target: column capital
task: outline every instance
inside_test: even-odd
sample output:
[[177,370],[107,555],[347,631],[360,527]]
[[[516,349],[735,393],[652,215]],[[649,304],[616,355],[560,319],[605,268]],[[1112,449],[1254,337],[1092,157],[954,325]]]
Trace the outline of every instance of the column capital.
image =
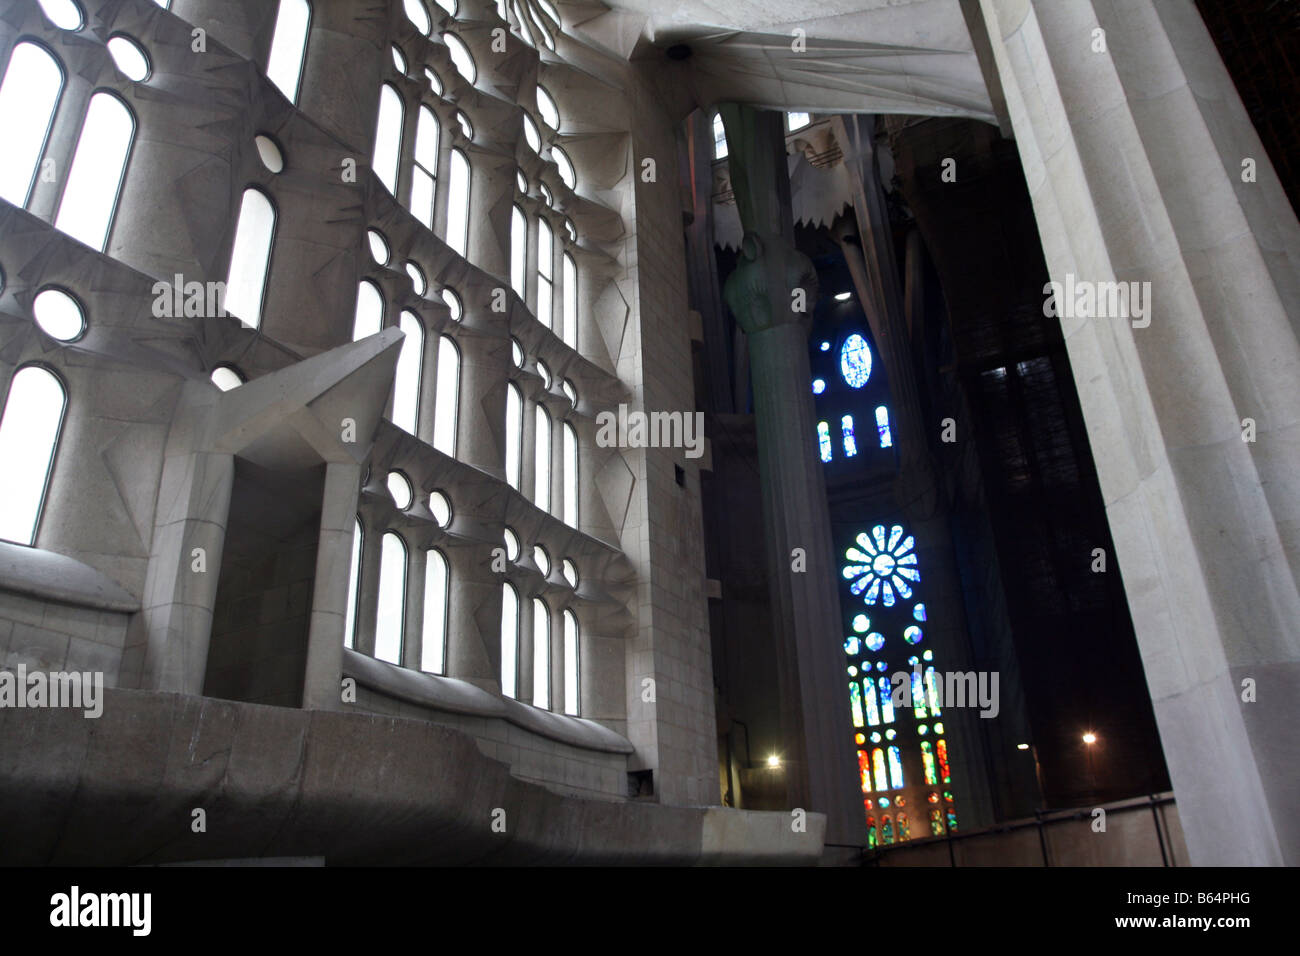
[[748,336],[780,325],[801,324],[806,332],[811,323],[812,306],[818,293],[818,278],[811,260],[779,234],[748,232],[743,237],[739,261],[724,285],[724,299]]

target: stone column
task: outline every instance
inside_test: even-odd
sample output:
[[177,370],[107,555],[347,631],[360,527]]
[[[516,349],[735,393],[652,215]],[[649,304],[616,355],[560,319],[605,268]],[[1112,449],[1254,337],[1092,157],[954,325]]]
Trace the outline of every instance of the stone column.
[[326,470],[302,699],[304,709],[338,709],[341,702],[340,686],[342,671],[341,665],[349,594],[348,586],[356,519],[357,497],[362,468],[354,463],[327,463]]
[[[745,232],[740,262],[725,284],[726,301],[747,333],[759,445],[760,475],[776,638],[782,714],[789,751],[786,755],[787,793],[792,806],[827,813],[827,843],[860,845],[863,840],[863,803],[855,779],[835,567],[824,478],[816,455],[807,338],[817,280],[811,262],[794,247],[782,115],[726,104],[720,109],[726,129],[733,186]],[[802,550],[807,569],[794,571],[792,552]]]
[[1062,315],[1062,323],[1191,859],[1196,865],[1300,864],[1300,820],[1294,812],[1300,767],[1295,758],[1294,729],[1300,717],[1300,383],[1300,227],[1204,25],[1192,3],[982,0],[982,6],[1053,282],[1138,282],[1145,314],[1129,318]]
[[[143,658],[142,688],[152,690],[198,695],[202,693],[234,477],[234,456],[186,449],[165,456],[142,610],[147,640]],[[184,436],[172,444],[185,445]]]

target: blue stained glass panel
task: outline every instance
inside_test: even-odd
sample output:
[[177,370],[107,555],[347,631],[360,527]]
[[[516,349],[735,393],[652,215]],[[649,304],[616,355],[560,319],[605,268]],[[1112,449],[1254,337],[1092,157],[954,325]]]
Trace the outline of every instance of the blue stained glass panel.
[[827,422],[822,421],[817,424],[819,451],[822,462],[830,462],[832,453],[830,434]]
[[843,415],[841,421],[844,451],[846,457],[856,456],[857,450],[854,432],[853,420],[851,415]]
[[854,388],[861,388],[868,382],[872,369],[872,358],[867,342],[861,335],[854,333],[847,337],[841,348],[840,364],[842,376],[847,384]]
[[876,408],[876,418],[880,447],[885,448],[892,447],[892,435],[889,420],[889,415],[886,407],[882,405]]

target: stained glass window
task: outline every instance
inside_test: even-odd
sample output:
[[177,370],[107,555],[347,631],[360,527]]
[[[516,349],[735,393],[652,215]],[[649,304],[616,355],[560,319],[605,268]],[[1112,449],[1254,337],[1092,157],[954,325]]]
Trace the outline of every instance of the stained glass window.
[[870,538],[865,532],[858,534],[855,540],[858,546],[847,549],[845,554],[850,563],[843,568],[843,577],[853,582],[850,586],[851,595],[862,595],[864,604],[873,605],[883,601],[885,607],[893,607],[898,597],[909,598],[913,595],[911,583],[919,582],[921,575],[916,567],[917,557],[913,551],[914,539],[911,535],[904,536],[901,526],[893,525],[886,540],[886,531],[883,525],[873,527]]
[[[914,714],[917,719],[923,719],[927,718],[926,701],[922,676],[919,670],[913,670],[911,674],[911,691]],[[925,734],[924,724],[919,730],[920,733]]]
[[841,373],[846,383],[854,388],[861,388],[869,381],[872,368],[872,360],[870,351],[866,341],[861,335],[855,333],[848,336],[841,347],[840,362]]
[[880,448],[886,448],[892,447],[892,436],[887,408],[883,405],[877,407],[875,412]]
[[874,773],[875,787],[877,791],[885,791],[889,788],[886,772],[886,762],[884,753],[881,748],[874,748],[872,752],[873,769]]
[[898,746],[890,746],[888,749],[888,757],[892,789],[902,789],[904,785],[903,771],[900,752]]
[[868,723],[872,726],[878,726],[880,723],[880,717],[874,684],[869,676],[863,682],[866,693],[866,702]]
[[864,723],[863,719],[861,694],[859,688],[857,680],[850,682],[850,701],[852,717],[854,726],[858,727],[862,727]]
[[817,426],[819,450],[820,457],[823,462],[827,462],[831,460],[831,442],[828,423],[822,420]]
[[894,722],[894,710],[892,697],[890,679],[886,676],[881,676],[878,680],[881,700],[880,700],[883,719],[884,724],[889,724]]
[[851,415],[844,415],[841,420],[841,426],[845,456],[852,457],[857,454],[857,448],[854,433],[853,419]]
[[883,843],[887,845],[894,843],[894,833],[891,819],[889,814],[882,815],[881,830],[881,838]]
[[[922,623],[928,618],[926,606],[912,590],[921,586],[916,541],[901,525],[879,524],[856,535],[844,553],[846,561],[840,571],[850,595],[872,608],[869,617],[851,604],[846,605],[845,620],[854,635],[843,641],[850,676],[861,675],[861,684],[851,682],[850,702],[856,728],[880,728],[867,731],[872,746],[868,752],[862,732],[854,733],[859,777],[865,793],[893,792],[891,797],[869,797],[866,814],[906,805],[908,799],[932,805],[931,829],[937,836],[954,829],[955,813],[950,817],[937,792],[918,789],[950,784],[951,774],[942,724],[935,719],[941,714],[942,677],[935,668],[933,651],[917,649],[906,658],[907,676],[894,685],[892,663],[881,657],[889,640],[892,648],[915,647],[925,639]],[[900,813],[891,822],[890,838],[886,841],[883,817],[878,837],[880,844],[909,839],[907,815]],[[920,757],[920,766],[911,773],[910,787],[904,768],[904,750],[910,748],[908,760]]]
[[942,713],[940,703],[941,697],[934,666],[926,667],[925,680],[930,709],[932,716],[938,716]]

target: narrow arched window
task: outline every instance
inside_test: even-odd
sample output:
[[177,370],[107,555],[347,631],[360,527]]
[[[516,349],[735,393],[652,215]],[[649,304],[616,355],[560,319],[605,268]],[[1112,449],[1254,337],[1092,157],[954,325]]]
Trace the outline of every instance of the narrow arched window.
[[579,524],[578,503],[579,480],[578,465],[578,441],[576,429],[571,423],[565,422],[563,428],[563,511],[562,520],[571,527],[577,528]]
[[432,228],[436,188],[437,166],[440,132],[440,125],[434,113],[427,106],[421,105],[418,112],[410,204],[412,213],[428,228]]
[[893,443],[888,411],[886,406],[882,405],[876,408],[875,413],[879,443],[881,448],[887,448],[892,447]]
[[402,311],[399,318],[399,327],[405,336],[397,364],[394,382],[393,423],[412,435],[416,434],[419,408],[419,402],[424,346],[424,330],[418,318],[410,311]]
[[354,316],[353,341],[358,341],[381,331],[384,311],[384,301],[377,285],[369,280],[362,280],[359,285],[357,301]]
[[505,460],[506,477],[511,487],[518,489],[520,484],[522,424],[523,402],[521,393],[515,383],[508,383],[507,390],[506,417],[506,437]]
[[91,97],[55,219],[57,228],[98,251],[103,251],[113,217],[135,130],[135,119],[123,101],[112,93],[98,92]]
[[552,148],[552,156],[561,179],[570,190],[576,189],[576,176],[573,165],[567,154],[562,148],[556,146]]
[[544,123],[554,130],[558,131],[560,124],[559,112],[554,100],[546,89],[539,84],[534,92],[539,114]]
[[515,19],[518,25],[520,35],[528,45],[536,47],[536,45],[518,0],[512,0],[511,5],[515,15]]
[[541,510],[549,512],[551,500],[550,492],[551,486],[551,424],[549,416],[543,406],[538,404],[535,411],[535,469],[534,502]]
[[378,603],[378,611],[375,634],[375,658],[394,664],[401,664],[403,628],[405,615],[407,556],[405,542],[396,532],[384,532],[381,545]]
[[452,149],[449,160],[448,215],[446,231],[446,244],[462,256],[466,255],[468,229],[471,169],[468,159],[460,149]]
[[899,747],[891,745],[888,749],[888,758],[891,781],[891,785],[893,789],[902,789],[904,785],[903,771]]
[[460,360],[459,350],[448,335],[440,336],[437,366],[437,377],[435,401],[435,422],[433,444],[436,449],[450,456],[455,455],[457,424]]
[[253,328],[260,328],[265,288],[276,223],[276,213],[270,201],[260,190],[249,188],[244,191],[235,231],[224,302],[225,309]]
[[[454,67],[471,85],[476,81],[476,65],[467,47],[459,37],[451,33],[444,33],[443,38]],[[502,19],[506,19],[503,15]]]
[[351,552],[347,604],[345,615],[344,647],[350,649],[354,647],[360,576],[360,570],[363,542],[363,526],[358,516],[355,521]]
[[12,377],[0,420],[0,460],[5,464],[0,470],[0,539],[26,545],[34,545],[66,407],[66,394],[60,380],[46,368],[32,365],[21,368]]
[[372,160],[372,166],[377,176],[392,194],[396,196],[404,114],[404,105],[396,89],[389,84],[382,84]]
[[431,548],[426,554],[424,593],[424,614],[421,649],[421,671],[442,675],[445,671],[445,657],[447,628],[448,568],[446,560],[440,551]]
[[577,349],[578,343],[578,277],[575,260],[567,251],[562,257],[562,292],[563,302],[562,339],[570,348]]
[[548,328],[553,326],[553,285],[554,281],[553,268],[554,245],[552,228],[544,218],[538,218],[536,316],[540,322]]
[[267,76],[281,91],[291,103],[297,103],[311,14],[310,4],[306,0],[280,0],[267,67]]
[[512,207],[510,239],[510,280],[512,288],[522,299],[525,295],[525,277],[527,242],[527,228],[525,215],[517,205]]
[[513,698],[517,698],[517,680],[519,635],[518,630],[519,604],[518,594],[509,583],[503,583],[502,590],[501,635],[501,690],[504,695]]
[[712,129],[714,141],[714,160],[721,159],[728,157],[728,147],[724,124],[721,115],[715,113],[712,122]]
[[563,614],[564,666],[564,714],[578,717],[580,710],[580,684],[579,634],[577,618],[572,610],[566,609]]
[[528,113],[524,113],[522,117],[522,126],[526,143],[533,152],[540,153],[541,147],[540,133],[535,122]]
[[534,598],[533,603],[533,704],[539,708],[550,709],[550,615],[548,606],[540,599]]
[[21,42],[14,47],[0,87],[0,126],[5,132],[0,147],[0,197],[17,206],[25,206],[30,194],[63,86],[64,72],[58,60],[42,46],[29,42]]

